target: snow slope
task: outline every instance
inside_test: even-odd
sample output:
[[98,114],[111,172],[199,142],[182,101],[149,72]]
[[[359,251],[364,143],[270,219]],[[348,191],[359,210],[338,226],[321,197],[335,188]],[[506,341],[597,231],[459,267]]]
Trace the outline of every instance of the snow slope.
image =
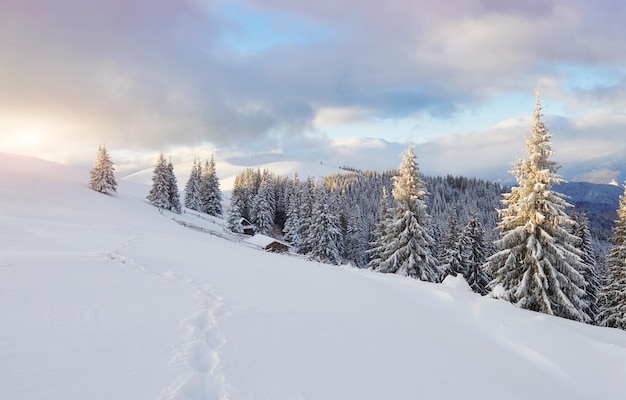
[[[177,224],[167,212],[161,214],[144,201],[148,186],[120,180],[117,194],[103,195],[87,188],[89,173],[26,157],[0,154],[0,399],[395,399],[590,399],[623,399],[626,387],[626,332],[587,325],[518,309],[506,302],[478,297],[453,278],[440,285],[350,268],[313,263],[294,257],[267,253]],[[218,232],[219,225],[188,214],[175,217]]]
[[[292,178],[296,172],[301,180],[306,180],[309,176],[320,179],[327,175],[347,172],[337,167],[330,166],[325,164],[308,162],[292,161],[265,162],[261,161],[257,163],[254,159],[243,159],[229,158],[225,159],[215,158],[216,168],[216,172],[220,181],[221,190],[225,192],[231,192],[236,176],[247,168],[264,170],[268,170],[280,176],[287,176]],[[194,162],[188,162],[181,164],[175,164],[174,168],[178,183],[179,189],[182,191],[188,179]],[[133,173],[122,178],[126,181],[151,185],[154,167]],[[204,166],[204,159],[201,164]]]

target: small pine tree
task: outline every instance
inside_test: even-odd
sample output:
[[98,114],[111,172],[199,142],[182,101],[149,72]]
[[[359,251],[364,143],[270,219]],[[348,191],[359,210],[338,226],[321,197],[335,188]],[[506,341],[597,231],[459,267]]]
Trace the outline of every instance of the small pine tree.
[[541,101],[538,95],[535,110],[531,136],[527,140],[527,158],[517,161],[514,171],[518,185],[512,188],[510,193],[505,194],[503,202],[508,208],[499,211],[501,220],[498,226],[502,238],[496,243],[500,250],[487,259],[486,270],[494,279],[490,284],[490,288],[501,287],[504,292],[504,298],[523,308],[585,322],[591,321],[584,300],[586,283],[582,274],[585,267],[580,257],[582,253],[575,246],[577,238],[568,231],[574,223],[564,210],[571,206],[562,195],[552,190],[552,186],[564,180],[556,173],[560,166],[549,158],[554,154],[550,144],[551,135],[542,122]]
[[116,192],[117,184],[114,174],[114,170],[113,163],[110,159],[106,147],[100,144],[92,170],[90,172],[90,187],[94,190],[103,193],[107,193],[110,191]]
[[147,197],[148,200],[151,204],[160,209],[171,209],[170,194],[170,188],[169,169],[163,153],[160,152],[153,173],[152,179],[153,185]]
[[273,212],[269,198],[270,194],[270,191],[267,179],[264,177],[260,185],[259,190],[253,201],[253,221],[258,228],[259,233],[266,235],[271,231],[274,218]]
[[304,242],[307,248],[311,249],[308,254],[312,259],[337,265],[340,264],[340,258],[341,248],[340,243],[342,238],[340,222],[338,217],[333,211],[333,207],[331,207],[328,193],[322,185],[317,185],[315,199],[312,215],[313,222],[308,235]]
[[220,217],[222,214],[222,197],[219,185],[219,179],[216,172],[214,157],[212,155],[210,161],[207,161],[201,175],[201,182],[200,186],[201,198],[201,205],[202,211],[210,215]]
[[311,243],[305,239],[310,236],[309,235],[314,223],[312,214],[313,210],[315,185],[313,178],[309,177],[306,182],[302,185],[302,189],[300,193],[300,204],[299,217],[300,225],[299,223],[298,233],[302,240],[298,250],[299,254],[309,254],[312,250]]
[[177,179],[174,173],[174,168],[170,158],[170,160],[167,165],[167,176],[168,193],[170,206],[170,210],[176,213],[181,214],[181,208],[180,197],[177,183]]
[[439,250],[441,254],[439,258],[440,268],[445,278],[445,275],[450,274],[455,275],[460,274],[466,277],[467,273],[465,269],[461,244],[461,233],[458,220],[456,207],[450,207],[447,225],[447,229],[443,236]]
[[244,233],[244,228],[241,221],[242,217],[240,210],[240,203],[236,201],[235,202],[231,202],[230,209],[228,216],[227,224],[229,229],[233,232],[238,233]]
[[426,210],[425,198],[427,194],[424,183],[420,176],[412,144],[403,156],[403,161],[400,167],[400,175],[394,179],[394,187],[392,193],[396,203],[395,218],[388,224],[388,237],[392,239],[387,245],[381,255],[381,261],[375,270],[384,273],[394,273],[419,279],[424,281],[441,282],[441,274],[438,267],[437,261],[430,251],[433,241],[429,233],[428,226],[430,218]]
[[608,272],[606,282],[602,289],[601,302],[603,307],[598,319],[601,326],[617,328],[626,330],[626,187],[624,195],[620,197],[620,205],[618,211],[618,219],[614,228],[612,240],[613,244],[610,251],[607,262]]
[[300,244],[302,239],[299,234],[300,221],[299,217],[300,205],[300,185],[296,175],[293,181],[289,186],[288,203],[288,207],[286,213],[286,218],[285,225],[283,229],[284,236],[283,239],[297,248]]
[[369,244],[369,250],[366,251],[369,258],[368,269],[377,270],[382,259],[382,255],[390,240],[388,236],[388,226],[390,222],[391,213],[387,191],[385,187],[383,187],[381,200],[379,206],[379,216],[378,221],[372,233],[372,239]]
[[201,195],[200,191],[201,175],[201,168],[200,164],[198,160],[195,160],[189,178],[185,186],[185,191],[184,206],[192,210],[199,211],[201,210]]
[[572,218],[574,225],[572,233],[578,238],[578,246],[582,253],[581,258],[585,267],[583,271],[583,275],[587,284],[586,293],[584,299],[588,307],[588,313],[593,323],[597,322],[597,317],[600,311],[598,298],[600,294],[601,288],[600,278],[596,272],[596,255],[593,245],[593,241],[589,226],[589,221],[584,210],[574,210],[572,213]]
[[368,246],[367,235],[360,206],[355,204],[348,213],[344,250],[344,255],[346,259],[351,261],[356,267],[363,268],[367,263],[367,258],[366,253]]
[[471,211],[469,219],[461,235],[460,243],[462,250],[464,267],[466,271],[464,275],[467,282],[474,292],[484,295],[488,293],[487,287],[489,283],[490,278],[482,267],[486,260],[485,232],[478,218],[478,210],[475,204]]

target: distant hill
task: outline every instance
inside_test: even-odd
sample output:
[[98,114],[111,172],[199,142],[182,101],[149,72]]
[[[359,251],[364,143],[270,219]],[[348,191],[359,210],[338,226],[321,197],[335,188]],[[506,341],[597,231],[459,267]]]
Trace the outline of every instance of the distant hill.
[[[251,160],[243,158],[230,158],[226,159],[216,158],[216,171],[220,180],[220,187],[223,192],[229,192],[231,191],[236,175],[248,168],[264,170],[266,169],[279,175],[284,175],[292,177],[296,172],[301,179],[305,179],[311,176],[320,179],[327,175],[346,172],[338,167],[323,164],[303,161],[289,161],[265,162],[262,160]],[[123,177],[121,178],[126,181],[151,185],[153,172],[153,168],[148,168]],[[192,161],[187,163],[175,164],[174,169],[177,177],[179,189],[183,190],[193,165]],[[226,193],[226,197],[230,196]]]
[[591,228],[600,240],[608,240],[611,236],[614,222],[617,218],[617,210],[619,206],[619,198],[623,193],[623,188],[619,186],[604,184],[597,184],[586,182],[569,182],[554,187],[555,190],[568,196],[570,203],[585,211],[591,223]]

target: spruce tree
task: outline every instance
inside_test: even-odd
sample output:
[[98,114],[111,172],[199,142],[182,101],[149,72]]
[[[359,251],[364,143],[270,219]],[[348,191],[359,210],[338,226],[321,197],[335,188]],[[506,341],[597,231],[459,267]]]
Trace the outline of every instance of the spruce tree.
[[578,239],[577,245],[582,252],[582,260],[585,266],[583,273],[584,278],[587,283],[586,294],[584,298],[587,304],[589,312],[588,313],[594,323],[597,321],[597,317],[600,311],[598,298],[599,298],[601,287],[600,279],[596,272],[596,257],[589,225],[589,221],[584,210],[574,210],[572,213],[572,219],[574,222],[573,233]]
[[602,289],[602,310],[598,318],[600,326],[617,328],[626,330],[626,187],[624,195],[620,197],[620,205],[617,211],[618,219],[613,230],[612,245],[607,262],[608,272],[606,282]]
[[201,194],[200,190],[201,176],[201,168],[199,160],[195,160],[188,180],[185,186],[185,192],[184,205],[188,208],[197,211],[201,211]]
[[379,216],[378,221],[372,233],[372,239],[369,244],[369,250],[366,251],[369,258],[368,269],[377,270],[382,259],[382,255],[390,240],[388,233],[388,226],[390,222],[391,215],[391,211],[389,207],[389,203],[387,191],[384,186],[382,189],[382,195],[379,206]]
[[210,215],[220,217],[222,214],[222,197],[219,185],[219,179],[216,171],[214,158],[212,155],[210,161],[207,161],[201,175],[200,194],[201,192],[201,205],[202,211]]
[[531,135],[527,140],[527,158],[516,161],[513,172],[517,181],[517,186],[504,196],[502,203],[508,207],[498,211],[501,219],[498,225],[501,237],[496,243],[499,250],[487,260],[486,269],[494,279],[490,284],[490,288],[501,287],[498,291],[507,300],[523,308],[580,321],[591,321],[584,300],[586,283],[582,273],[585,267],[580,257],[582,253],[575,246],[577,238],[568,231],[574,223],[564,210],[571,207],[563,195],[552,190],[553,185],[564,182],[558,174],[559,164],[549,158],[554,154],[550,144],[551,135],[542,122],[541,101],[537,95]]
[[167,165],[167,173],[166,177],[168,188],[169,203],[170,205],[169,209],[174,212],[180,214],[181,212],[181,208],[180,197],[177,183],[177,179],[174,173],[174,168],[170,158],[170,160]]
[[313,178],[310,176],[302,186],[300,201],[299,220],[300,221],[298,233],[302,240],[298,250],[299,254],[309,254],[312,250],[311,243],[305,239],[309,237],[309,232],[312,228],[314,223],[312,214],[314,201],[315,183]]
[[270,190],[267,177],[264,177],[260,185],[258,192],[254,198],[253,203],[253,223],[255,223],[258,228],[259,233],[266,235],[271,231],[274,218],[273,212],[269,198],[270,196]]
[[487,286],[491,280],[483,268],[486,258],[485,232],[479,220],[477,207],[475,204],[471,211],[470,216],[462,233],[460,241],[463,257],[463,263],[466,271],[464,275],[467,282],[474,292],[484,295],[488,293]]
[[292,245],[298,248],[301,242],[301,238],[299,234],[300,222],[299,216],[300,210],[300,197],[301,199],[300,185],[296,173],[293,180],[289,186],[288,203],[285,225],[283,229],[284,234],[283,239]]
[[170,183],[168,166],[163,153],[160,152],[153,173],[152,179],[153,185],[147,197],[148,200],[151,204],[160,209],[171,209],[170,194]]
[[340,264],[340,258],[341,248],[340,244],[342,237],[340,224],[338,216],[332,211],[336,208],[331,207],[330,201],[328,193],[322,183],[316,187],[314,204],[312,214],[312,224],[303,243],[310,250],[307,254],[314,260],[334,264]]
[[237,200],[230,203],[230,210],[228,216],[227,225],[229,229],[233,232],[238,233],[244,233],[244,228],[242,224],[242,217],[240,209],[240,204]]
[[466,272],[461,245],[461,233],[458,220],[456,207],[452,206],[450,209],[448,217],[447,228],[440,243],[439,250],[441,254],[439,258],[440,268],[445,277],[446,274],[451,274],[454,276],[460,274],[466,277]]
[[100,145],[98,149],[92,170],[90,172],[90,187],[94,190],[103,193],[107,193],[110,191],[116,192],[117,184],[114,174],[114,170],[113,163],[110,159],[106,148],[104,145]]
[[352,207],[348,212],[345,238],[344,253],[344,257],[352,262],[356,267],[363,268],[367,263],[367,259],[366,252],[368,247],[367,230],[364,223],[361,209],[358,204]]
[[374,270],[385,273],[394,273],[419,279],[425,281],[440,282],[441,277],[436,258],[431,254],[432,239],[429,233],[430,216],[427,212],[425,200],[427,193],[423,181],[420,176],[412,144],[405,153],[399,170],[400,175],[394,179],[394,185],[392,193],[396,203],[395,216],[388,225],[388,233],[390,240],[381,254],[381,261]]

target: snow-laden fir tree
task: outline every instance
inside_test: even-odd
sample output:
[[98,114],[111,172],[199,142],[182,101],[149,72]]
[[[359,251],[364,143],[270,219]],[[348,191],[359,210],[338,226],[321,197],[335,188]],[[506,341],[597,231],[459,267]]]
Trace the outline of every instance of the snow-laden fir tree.
[[177,179],[174,173],[174,168],[170,158],[170,160],[167,165],[167,180],[170,209],[172,211],[179,214],[181,213],[181,208],[180,197],[177,183]]
[[212,155],[210,160],[206,162],[201,174],[200,192],[201,202],[201,207],[202,211],[210,215],[218,217],[222,215],[222,197],[219,185],[219,179],[216,171],[214,158]]
[[107,193],[110,191],[116,192],[117,183],[114,174],[114,170],[113,163],[110,158],[106,148],[104,145],[100,145],[98,149],[92,170],[90,172],[90,187],[94,190],[103,193]]
[[392,213],[389,206],[389,201],[387,191],[384,186],[382,189],[382,194],[379,206],[379,218],[377,223],[374,228],[367,252],[369,259],[367,266],[370,269],[377,270],[382,259],[382,255],[391,238],[388,237],[388,227]]
[[305,240],[309,237],[309,232],[312,228],[314,224],[313,219],[313,205],[315,202],[314,196],[316,183],[313,178],[309,177],[305,183],[301,185],[299,218],[300,224],[298,230],[298,234],[302,239],[298,251],[301,254],[309,254],[312,250],[310,241]]
[[254,198],[253,202],[252,213],[253,220],[251,222],[257,226],[259,233],[266,235],[271,231],[274,218],[273,210],[271,206],[270,197],[271,193],[268,178],[264,176],[261,182],[258,192]]
[[550,144],[551,135],[542,122],[541,101],[537,95],[531,135],[527,140],[527,158],[516,161],[513,172],[517,181],[517,186],[504,196],[503,203],[507,208],[498,211],[501,219],[498,226],[501,237],[496,243],[499,250],[487,260],[486,270],[494,278],[490,285],[495,294],[523,308],[580,321],[590,321],[585,300],[586,283],[582,274],[585,267],[580,257],[582,253],[576,247],[577,238],[569,232],[573,222],[565,210],[571,206],[563,195],[552,190],[553,185],[564,181],[557,173],[560,166],[550,158],[554,154]]
[[462,232],[460,241],[463,257],[463,261],[465,269],[464,277],[474,292],[484,295],[488,293],[487,286],[489,284],[490,278],[482,267],[486,260],[487,252],[485,242],[485,232],[479,219],[477,206],[475,204],[472,209],[468,220]]
[[440,269],[444,275],[451,274],[455,276],[459,273],[465,277],[467,273],[463,258],[463,253],[461,245],[461,231],[458,220],[456,207],[452,206],[450,209],[448,217],[447,228],[443,235],[439,248],[440,255],[439,259]]
[[242,217],[240,209],[240,202],[236,201],[231,201],[228,216],[227,225],[229,229],[233,232],[238,233],[244,233],[244,228],[242,222]]
[[614,228],[612,240],[613,244],[610,251],[607,262],[607,269],[608,267],[606,282],[602,289],[602,293],[601,298],[602,310],[598,318],[599,323],[601,326],[617,328],[626,330],[626,187],[624,195],[620,197],[620,205],[617,211],[618,219]]
[[148,200],[151,204],[160,209],[171,209],[170,194],[170,186],[169,171],[167,163],[163,153],[160,152],[153,173],[152,179],[153,185],[147,197]]
[[248,206],[248,195],[251,189],[248,187],[242,174],[236,174],[231,195],[231,202],[230,208],[231,210],[235,209],[234,205],[236,204],[236,208],[239,216],[250,220],[250,209]]
[[283,231],[284,234],[283,239],[298,249],[301,243],[301,238],[299,234],[300,222],[299,216],[300,212],[300,199],[301,195],[300,190],[300,184],[296,173],[294,174],[294,178],[288,187],[289,192],[287,196],[288,200],[287,199],[288,204],[286,214],[286,219]]
[[403,155],[403,159],[399,171],[400,175],[394,179],[394,184],[392,194],[396,204],[395,215],[388,225],[388,236],[390,240],[381,254],[381,261],[374,270],[385,273],[394,273],[419,279],[424,281],[441,282],[441,275],[436,258],[432,255],[431,248],[433,240],[430,235],[428,226],[430,219],[425,201],[427,194],[423,181],[420,175],[412,144]]
[[199,160],[195,160],[188,180],[185,186],[185,192],[184,205],[188,208],[197,211],[201,211],[201,194],[200,190],[201,178],[201,166]]
[[582,253],[581,257],[585,267],[583,275],[587,284],[585,299],[588,306],[588,313],[594,323],[597,321],[597,317],[600,311],[598,298],[599,298],[601,287],[600,279],[596,271],[596,256],[593,244],[593,239],[590,230],[589,221],[584,210],[574,210],[572,213],[572,219],[575,224],[572,232],[579,239],[577,244]]
[[344,258],[348,260],[357,267],[361,268],[367,265],[367,257],[366,252],[368,248],[367,231],[364,222],[360,206],[357,204],[351,207],[347,212],[347,217],[344,250]]
[[327,191],[323,184],[318,184],[315,189],[314,203],[311,218],[312,222],[307,236],[303,241],[303,245],[310,250],[307,254],[314,260],[337,265],[340,264],[341,244],[342,236],[339,218],[334,211],[336,208],[331,206],[331,200]]

